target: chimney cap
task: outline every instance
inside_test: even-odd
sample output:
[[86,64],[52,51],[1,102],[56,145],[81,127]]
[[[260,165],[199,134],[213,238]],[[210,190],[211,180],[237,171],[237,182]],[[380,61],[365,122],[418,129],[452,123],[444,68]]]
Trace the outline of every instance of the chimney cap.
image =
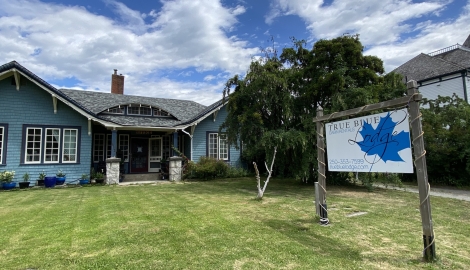
[[114,69],[114,75],[117,75],[117,69]]

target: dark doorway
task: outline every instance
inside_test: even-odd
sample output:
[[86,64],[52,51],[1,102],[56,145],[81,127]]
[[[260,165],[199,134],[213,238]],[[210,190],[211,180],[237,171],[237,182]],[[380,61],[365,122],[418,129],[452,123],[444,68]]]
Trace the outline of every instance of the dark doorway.
[[131,151],[130,164],[131,162],[130,171],[132,173],[139,173],[148,172],[148,139],[144,138],[132,138],[131,141]]

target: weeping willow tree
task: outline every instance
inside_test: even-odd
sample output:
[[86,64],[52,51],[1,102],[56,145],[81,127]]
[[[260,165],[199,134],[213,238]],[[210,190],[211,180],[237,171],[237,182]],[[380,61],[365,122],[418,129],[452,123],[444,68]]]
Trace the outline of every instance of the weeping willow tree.
[[312,179],[317,177],[312,172],[316,164],[316,143],[315,124],[311,121],[316,115],[317,108],[321,106],[326,113],[348,109],[385,100],[403,95],[405,87],[400,81],[401,77],[395,74],[384,75],[383,63],[377,56],[363,56],[363,48],[358,35],[340,37],[330,40],[321,40],[315,43],[311,50],[305,49],[306,42],[293,39],[293,47],[284,49],[279,56],[275,50],[263,57],[252,61],[245,77],[235,76],[227,81],[223,96],[229,96],[227,108],[229,114],[221,127],[227,134],[229,143],[239,148],[243,143],[243,155],[250,165],[254,161],[272,160],[270,151],[276,146],[278,155],[276,160],[275,171],[278,175],[293,176],[300,179]]

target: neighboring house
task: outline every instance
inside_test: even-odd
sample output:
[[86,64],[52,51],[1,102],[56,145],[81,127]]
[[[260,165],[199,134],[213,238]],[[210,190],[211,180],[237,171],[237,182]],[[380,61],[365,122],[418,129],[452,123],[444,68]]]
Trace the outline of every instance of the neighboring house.
[[25,172],[29,172],[33,181],[44,170],[51,177],[60,169],[66,173],[68,183],[75,180],[85,173],[89,173],[91,166],[98,170],[109,157],[123,157],[125,173],[160,173],[161,161],[175,154],[170,146],[174,145],[190,159],[197,162],[201,156],[208,156],[223,160],[233,166],[240,166],[240,151],[228,145],[223,133],[218,132],[220,126],[227,114],[225,103],[221,100],[207,107],[192,101],[124,95],[124,76],[116,74],[116,69],[112,76],[111,93],[63,89],[57,89],[15,61],[0,66],[0,170],[15,170],[17,182]]
[[452,96],[454,93],[461,98],[469,102],[470,86],[470,34],[463,45],[458,44],[427,54],[422,53],[395,69],[394,72],[401,74],[405,81],[414,80],[418,83],[420,93],[422,93],[423,97],[429,99],[435,99],[439,96]]

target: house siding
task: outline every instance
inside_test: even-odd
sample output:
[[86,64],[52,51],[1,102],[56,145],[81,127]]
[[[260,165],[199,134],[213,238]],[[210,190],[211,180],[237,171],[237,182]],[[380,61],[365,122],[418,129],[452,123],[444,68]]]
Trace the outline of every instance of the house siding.
[[[0,170],[12,170],[16,172],[14,181],[20,182],[24,173],[29,172],[31,185],[34,185],[40,172],[44,171],[49,176],[54,176],[59,169],[67,174],[67,182],[73,182],[78,179],[81,175],[90,171],[91,159],[91,136],[88,135],[88,122],[86,118],[75,111],[57,99],[57,113],[54,115],[53,103],[51,95],[34,83],[22,77],[19,91],[16,90],[16,86],[11,84],[11,77],[0,81],[0,105],[2,109],[0,112],[0,122],[8,124],[8,136],[6,158],[6,164],[0,165]],[[59,126],[64,127],[79,128],[80,136],[78,140],[79,157],[77,157],[80,163],[66,164],[23,164],[22,156],[22,152],[24,141],[23,134],[25,125],[34,126]]]
[[438,95],[443,96],[452,96],[454,92],[459,98],[465,99],[465,94],[463,86],[462,77],[460,76],[452,79],[435,82],[431,84],[424,85],[419,87],[419,91],[423,96],[425,98],[432,100],[437,99]]
[[[225,106],[218,111],[215,121],[214,120],[213,114],[212,114],[198,124],[195,128],[193,136],[193,154],[192,161],[198,162],[201,157],[206,156],[207,146],[207,132],[218,132],[220,126],[226,118],[228,113]],[[240,156],[240,151],[235,149],[232,145],[229,150],[229,159],[228,163],[232,166],[237,167],[241,167]]]

